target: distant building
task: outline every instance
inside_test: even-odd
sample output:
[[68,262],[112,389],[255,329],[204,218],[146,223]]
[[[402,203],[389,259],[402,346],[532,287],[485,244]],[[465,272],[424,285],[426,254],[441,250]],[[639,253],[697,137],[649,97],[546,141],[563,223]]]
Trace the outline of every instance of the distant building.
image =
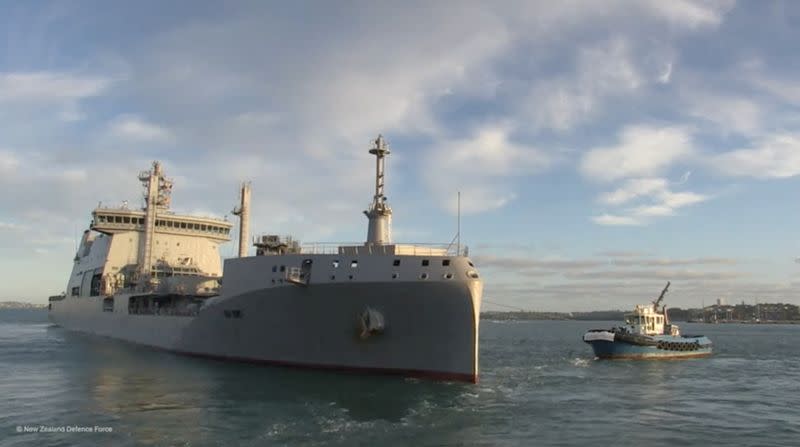
[[725,306],[726,304],[726,300],[723,298],[719,298],[716,300],[716,304],[719,306]]

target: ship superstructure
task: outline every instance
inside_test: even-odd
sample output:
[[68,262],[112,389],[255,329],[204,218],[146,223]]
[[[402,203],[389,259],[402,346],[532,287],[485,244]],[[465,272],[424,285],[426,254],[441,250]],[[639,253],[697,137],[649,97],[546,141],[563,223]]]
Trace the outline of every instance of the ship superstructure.
[[478,381],[478,332],[482,282],[475,267],[458,245],[395,244],[390,236],[392,211],[384,194],[386,156],[390,153],[386,141],[379,135],[369,152],[376,156],[375,193],[366,213],[368,220],[367,240],[359,244],[303,244],[291,237],[266,235],[255,237],[256,256],[247,256],[251,185],[243,184],[240,205],[233,211],[240,219],[239,257],[225,260],[223,278],[218,245],[230,240],[231,223],[224,220],[173,214],[169,209],[172,184],[158,163],[139,176],[146,190],[143,210],[97,207],[90,228],[84,233],[65,296],[51,297],[51,319],[62,326],[188,354],[282,365],[390,373],[445,379]]

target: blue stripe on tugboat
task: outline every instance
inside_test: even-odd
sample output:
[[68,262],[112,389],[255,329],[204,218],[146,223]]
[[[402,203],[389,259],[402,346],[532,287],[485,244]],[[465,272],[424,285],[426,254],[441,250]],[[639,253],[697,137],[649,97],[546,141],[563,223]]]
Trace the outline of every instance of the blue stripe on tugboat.
[[625,315],[625,325],[606,330],[596,329],[588,331],[583,337],[583,341],[591,345],[596,356],[601,359],[670,359],[703,357],[712,355],[712,343],[707,337],[700,335],[681,335],[678,326],[669,322],[665,304],[659,313],[658,307],[669,287],[669,281],[658,299],[647,305],[637,305],[632,313]]

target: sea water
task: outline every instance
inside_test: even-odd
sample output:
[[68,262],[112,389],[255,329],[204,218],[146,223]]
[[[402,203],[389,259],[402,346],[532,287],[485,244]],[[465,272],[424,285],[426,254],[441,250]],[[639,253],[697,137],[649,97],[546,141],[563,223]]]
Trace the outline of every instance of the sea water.
[[140,446],[329,445],[500,446],[669,445],[800,446],[800,325],[726,325],[682,324],[682,332],[707,335],[715,344],[712,358],[662,361],[595,361],[591,348],[580,340],[586,329],[610,327],[616,322],[539,321],[502,323],[482,320],[480,339],[480,384],[442,383],[395,377],[377,377],[231,363],[186,357],[108,339],[69,332],[47,323],[46,311],[0,311],[0,446],[88,445]]

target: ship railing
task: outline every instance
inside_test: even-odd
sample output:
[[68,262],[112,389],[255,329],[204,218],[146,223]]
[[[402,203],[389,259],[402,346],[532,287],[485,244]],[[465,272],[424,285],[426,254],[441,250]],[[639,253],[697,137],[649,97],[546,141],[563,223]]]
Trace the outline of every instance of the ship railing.
[[468,256],[468,247],[464,246],[458,247],[452,244],[440,243],[413,243],[391,244],[365,244],[361,242],[314,242],[300,244],[300,254],[336,254],[359,255],[399,255],[422,256]]

